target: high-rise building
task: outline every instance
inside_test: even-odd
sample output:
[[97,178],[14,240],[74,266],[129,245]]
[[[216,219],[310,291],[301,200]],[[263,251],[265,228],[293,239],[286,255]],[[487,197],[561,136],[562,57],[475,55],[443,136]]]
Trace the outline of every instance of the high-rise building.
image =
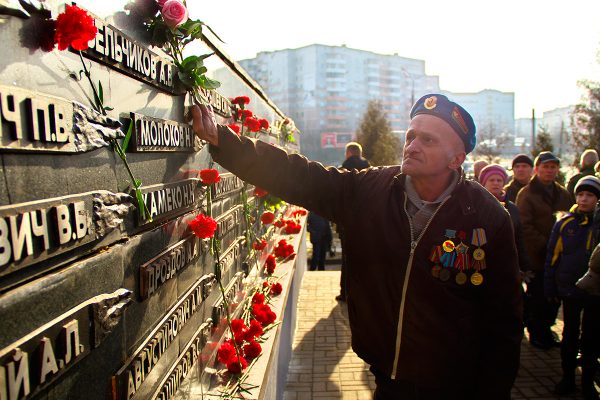
[[439,77],[425,75],[425,61],[390,55],[386,55],[339,46],[313,44],[302,48],[259,53],[255,58],[239,62],[264,89],[269,96],[284,112],[292,117],[301,132],[302,152],[310,158],[328,164],[342,164],[344,144],[355,139],[355,134],[369,101],[375,99],[380,100],[393,131],[404,131],[408,125],[408,113],[413,102],[425,93],[439,91]]
[[[573,149],[571,120],[571,116],[574,106],[567,106],[545,111],[540,115],[536,112],[537,117],[535,123],[535,133],[537,134],[542,131],[546,131],[551,137],[555,152],[560,155],[570,155],[574,152]],[[532,133],[532,118],[520,118],[515,121],[515,132],[517,136],[526,137],[529,143],[531,141]]]
[[449,98],[463,106],[472,115],[476,125],[478,133],[486,134],[493,137],[499,135],[513,135],[515,123],[514,112],[514,93],[510,92],[501,92],[496,90],[487,89],[474,93],[463,93],[445,92]]

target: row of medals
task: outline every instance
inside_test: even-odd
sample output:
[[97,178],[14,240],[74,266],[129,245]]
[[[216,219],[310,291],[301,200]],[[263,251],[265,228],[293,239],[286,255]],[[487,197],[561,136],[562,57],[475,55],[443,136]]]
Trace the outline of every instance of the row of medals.
[[[468,278],[466,273],[460,270],[455,277],[455,282],[460,285],[465,284],[468,280],[475,286],[480,286],[483,282],[483,276],[480,272],[475,272]],[[448,281],[451,276],[451,268],[444,268],[439,264],[435,264],[432,268],[431,272],[433,277],[437,278],[444,282]],[[473,258],[478,261],[484,260],[485,255],[484,249],[478,248],[473,251]],[[448,247],[444,241],[443,248],[446,252],[454,251],[453,243]]]

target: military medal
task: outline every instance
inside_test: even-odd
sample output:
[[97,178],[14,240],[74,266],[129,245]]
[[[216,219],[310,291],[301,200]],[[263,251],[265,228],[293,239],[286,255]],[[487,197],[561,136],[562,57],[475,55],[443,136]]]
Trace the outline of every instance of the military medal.
[[473,251],[473,258],[478,261],[480,261],[484,259],[485,257],[485,251],[480,248],[478,248]]
[[467,279],[467,275],[463,272],[461,271],[456,275],[455,280],[457,284],[462,285],[466,283]]
[[444,282],[449,280],[451,275],[450,270],[445,268],[443,269],[441,269],[439,273],[439,279]]
[[471,244],[477,247],[473,252],[472,256],[473,260],[471,265],[475,272],[471,276],[470,281],[474,286],[478,286],[482,284],[484,279],[482,274],[479,272],[486,268],[485,257],[485,251],[480,247],[487,243],[487,239],[485,231],[483,228],[473,229]]
[[472,274],[470,280],[473,285],[478,286],[482,284],[483,282],[483,277],[481,273],[477,272],[476,272]]
[[435,264],[432,268],[431,271],[432,276],[436,278],[439,278],[440,271],[441,269],[441,265],[439,264],[441,261],[441,257],[444,252],[442,248],[442,246],[434,246],[430,256],[429,259],[431,261]]
[[444,241],[442,246],[444,251],[449,253],[454,251],[455,247],[454,243],[450,240],[445,240],[447,241]]

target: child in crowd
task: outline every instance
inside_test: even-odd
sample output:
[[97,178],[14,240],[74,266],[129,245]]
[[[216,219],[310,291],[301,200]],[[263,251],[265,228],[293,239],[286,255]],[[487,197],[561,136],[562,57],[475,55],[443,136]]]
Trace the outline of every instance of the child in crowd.
[[577,363],[576,359],[579,349],[582,354],[582,389],[585,400],[598,399],[598,394],[594,385],[594,380],[600,345],[600,309],[597,297],[590,296],[576,286],[576,282],[584,275],[588,268],[588,262],[595,243],[592,226],[593,211],[600,196],[600,180],[593,176],[585,176],[578,181],[575,187],[576,203],[568,214],[559,219],[554,225],[550,239],[544,271],[545,285],[544,290],[548,301],[558,302],[562,300],[564,321],[563,336],[561,347],[561,363],[563,374],[561,381],[556,385],[555,392],[561,396],[575,392],[575,371]]

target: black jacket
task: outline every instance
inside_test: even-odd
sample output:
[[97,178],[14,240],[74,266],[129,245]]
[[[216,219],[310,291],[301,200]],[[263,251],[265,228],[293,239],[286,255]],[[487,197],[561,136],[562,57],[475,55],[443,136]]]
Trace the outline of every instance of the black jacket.
[[505,207],[509,213],[512,221],[515,234],[515,242],[517,250],[518,255],[519,269],[522,271],[526,271],[531,270],[531,266],[528,254],[525,245],[523,237],[523,229],[520,218],[518,207],[511,201],[507,201],[503,202]]
[[[344,226],[347,257],[347,299],[353,350],[370,365],[394,379],[410,381],[418,387],[444,390],[448,398],[508,399],[518,369],[522,331],[522,301],[513,230],[509,215],[497,200],[477,183],[461,179],[451,196],[442,206],[419,238],[412,237],[409,219],[406,209],[405,180],[399,166],[372,168],[358,172],[327,168],[298,154],[289,154],[274,146],[236,135],[224,127],[219,127],[219,147],[209,147],[214,160],[240,177],[291,203],[300,205]],[[464,233],[469,256],[477,246],[471,244],[473,229],[484,229],[486,240],[482,247],[486,254],[486,269],[482,271],[484,281],[479,287],[470,283],[459,285],[455,280],[456,270],[452,269],[452,278],[445,282],[432,276],[432,251],[446,240],[447,230],[455,230],[458,235]]]
[[349,170],[355,169],[361,171],[359,170],[365,169],[370,167],[370,163],[364,158],[355,155],[355,156],[348,157],[342,164],[342,168]]
[[506,199],[514,203],[516,202],[516,198],[519,191],[526,185],[519,182],[515,179],[513,177],[513,179],[509,184],[504,187],[505,193],[506,191]]

